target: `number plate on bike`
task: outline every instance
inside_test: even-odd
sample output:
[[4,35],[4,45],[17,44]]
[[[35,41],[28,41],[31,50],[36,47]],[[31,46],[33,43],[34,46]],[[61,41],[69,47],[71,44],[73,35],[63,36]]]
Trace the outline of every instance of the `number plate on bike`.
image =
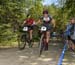
[[44,26],[42,26],[41,29],[41,31],[46,31],[48,29]]
[[24,31],[28,31],[28,27],[24,27],[23,30]]

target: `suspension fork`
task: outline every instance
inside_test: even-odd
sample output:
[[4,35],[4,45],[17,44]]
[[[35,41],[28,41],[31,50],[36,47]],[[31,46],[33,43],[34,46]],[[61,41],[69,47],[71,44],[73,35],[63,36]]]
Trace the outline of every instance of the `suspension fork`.
[[46,32],[44,32],[43,35],[43,41],[45,45],[46,42]]

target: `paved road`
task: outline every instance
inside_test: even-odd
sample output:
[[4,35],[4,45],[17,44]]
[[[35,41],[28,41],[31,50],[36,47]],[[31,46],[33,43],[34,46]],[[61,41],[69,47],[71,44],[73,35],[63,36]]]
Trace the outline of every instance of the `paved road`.
[[38,55],[38,49],[37,44],[36,46],[35,44],[33,48],[28,48],[28,47],[25,49],[21,51],[16,48],[0,49],[0,65],[57,65],[58,59],[60,57],[61,49],[61,43],[51,43],[49,46],[49,51],[46,52],[45,50],[41,56],[40,58]]

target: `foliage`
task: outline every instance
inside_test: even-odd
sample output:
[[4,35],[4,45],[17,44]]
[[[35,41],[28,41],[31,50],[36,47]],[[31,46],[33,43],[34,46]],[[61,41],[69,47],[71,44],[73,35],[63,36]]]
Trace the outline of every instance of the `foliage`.
[[7,42],[5,41],[10,41],[10,42],[15,40],[16,32],[14,35],[13,30],[14,26],[18,26],[16,24],[18,23],[16,22],[21,23],[22,23],[24,19],[25,19],[27,14],[30,13],[33,18],[37,21],[38,19],[42,14],[43,9],[48,9],[48,10],[50,14],[54,19],[56,23],[56,29],[55,27],[56,31],[60,32],[58,31],[63,30],[65,30],[65,27],[68,22],[69,18],[74,17],[75,15],[74,16],[75,12],[75,7],[74,9],[75,5],[75,1],[73,0],[56,0],[58,1],[58,5],[52,4],[47,6],[43,6],[41,2],[42,1],[44,0],[0,0],[0,43],[2,43],[3,45],[4,41]]
[[[20,23],[24,22],[22,21],[26,18],[27,12],[28,14],[30,10],[30,14],[35,18],[36,17],[37,18],[35,14],[37,13],[40,14],[40,10],[42,10],[42,5],[40,1],[42,0],[38,0],[37,3],[36,0],[0,0],[0,41],[1,43],[5,41],[9,41],[12,40],[13,38],[12,37],[16,34],[13,33],[13,29],[17,22]],[[26,9],[29,9],[29,11],[26,11]],[[36,2],[36,4],[34,3]],[[38,9],[39,7],[39,11]],[[8,39],[9,37],[9,40]]]

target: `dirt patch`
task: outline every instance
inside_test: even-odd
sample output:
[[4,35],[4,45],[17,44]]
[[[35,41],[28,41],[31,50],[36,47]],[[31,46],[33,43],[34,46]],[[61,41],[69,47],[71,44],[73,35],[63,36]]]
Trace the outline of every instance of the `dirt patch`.
[[41,56],[40,58],[38,55],[38,46],[34,46],[33,48],[26,48],[23,50],[21,51],[17,49],[19,48],[10,48],[4,49],[0,49],[0,65],[57,65],[59,57],[61,52],[60,48],[60,44],[58,42],[57,44],[55,43],[49,45],[49,50],[48,51],[44,51]]

